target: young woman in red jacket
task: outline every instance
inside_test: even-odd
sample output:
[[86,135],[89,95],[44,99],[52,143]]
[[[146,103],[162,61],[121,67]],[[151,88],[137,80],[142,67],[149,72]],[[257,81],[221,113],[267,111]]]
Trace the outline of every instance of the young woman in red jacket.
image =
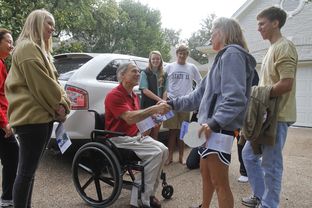
[[0,200],[0,207],[5,207],[13,205],[12,198],[12,191],[17,169],[18,161],[18,145],[16,140],[13,134],[7,118],[7,112],[8,102],[5,96],[4,89],[4,84],[7,76],[7,72],[6,67],[4,61],[10,54],[13,49],[13,39],[10,31],[4,28],[0,28],[0,128],[0,157],[2,166],[2,194]]

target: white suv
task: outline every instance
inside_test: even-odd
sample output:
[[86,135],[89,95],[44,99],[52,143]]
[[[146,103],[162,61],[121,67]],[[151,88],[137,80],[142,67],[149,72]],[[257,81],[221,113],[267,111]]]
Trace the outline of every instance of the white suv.
[[[55,65],[60,75],[59,80],[62,85],[63,85],[72,105],[72,109],[64,124],[66,131],[72,140],[90,139],[90,133],[94,128],[94,116],[92,112],[88,112],[89,109],[94,110],[100,113],[104,113],[104,101],[105,97],[110,90],[118,85],[116,74],[116,70],[119,66],[119,65],[133,60],[141,70],[145,69],[148,64],[148,58],[117,54],[103,54],[81,53],[70,53],[66,54],[62,54],[54,56],[55,61]],[[55,138],[54,130],[51,138]],[[136,86],[135,92],[140,93]]]

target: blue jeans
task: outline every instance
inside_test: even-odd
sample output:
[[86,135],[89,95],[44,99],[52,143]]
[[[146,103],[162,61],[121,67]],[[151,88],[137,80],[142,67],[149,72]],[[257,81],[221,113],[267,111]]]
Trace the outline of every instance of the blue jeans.
[[278,122],[277,129],[275,145],[273,146],[266,145],[262,145],[262,154],[255,155],[252,149],[251,144],[248,140],[245,145],[242,153],[243,159],[248,175],[249,182],[253,191],[254,195],[260,199],[263,208],[275,208],[279,207],[279,200],[280,196],[282,179],[283,169],[283,161],[282,150],[284,146],[286,140],[288,127],[288,123],[284,122]]

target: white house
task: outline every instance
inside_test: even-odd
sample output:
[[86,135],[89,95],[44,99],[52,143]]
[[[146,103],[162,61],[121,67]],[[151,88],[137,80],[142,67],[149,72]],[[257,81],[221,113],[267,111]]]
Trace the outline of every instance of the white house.
[[[247,41],[250,52],[256,59],[258,64],[256,69],[259,69],[261,64],[262,59],[266,52],[270,42],[262,40],[261,34],[257,31],[257,25],[256,16],[262,10],[271,6],[278,6],[284,9],[288,14],[288,18],[282,30],[283,35],[294,42],[298,51],[299,59],[297,72],[296,89],[297,113],[297,122],[294,124],[298,126],[312,127],[312,2],[308,2],[305,0],[248,0],[231,16],[239,22],[244,31],[244,34]],[[208,53],[209,59],[209,63],[212,63],[215,55],[213,51],[207,47],[201,47]]]

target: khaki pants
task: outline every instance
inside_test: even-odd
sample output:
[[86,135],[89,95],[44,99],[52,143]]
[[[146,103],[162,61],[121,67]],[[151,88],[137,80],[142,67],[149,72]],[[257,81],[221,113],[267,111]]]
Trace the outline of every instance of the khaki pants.
[[[150,206],[150,196],[154,196],[157,188],[159,184],[160,175],[163,168],[165,162],[168,156],[168,150],[166,146],[160,142],[159,142],[148,136],[143,137],[139,136],[133,137],[126,136],[124,137],[115,137],[110,139],[116,146],[118,148],[130,149],[135,152],[138,157],[142,160],[142,164],[144,167],[145,179],[144,177],[145,183],[145,192],[141,196],[142,203],[145,205]],[[138,207],[138,191],[137,187],[133,186],[131,195],[131,199],[130,204]],[[140,184],[141,180],[140,174],[135,180],[135,184],[136,183]]]

